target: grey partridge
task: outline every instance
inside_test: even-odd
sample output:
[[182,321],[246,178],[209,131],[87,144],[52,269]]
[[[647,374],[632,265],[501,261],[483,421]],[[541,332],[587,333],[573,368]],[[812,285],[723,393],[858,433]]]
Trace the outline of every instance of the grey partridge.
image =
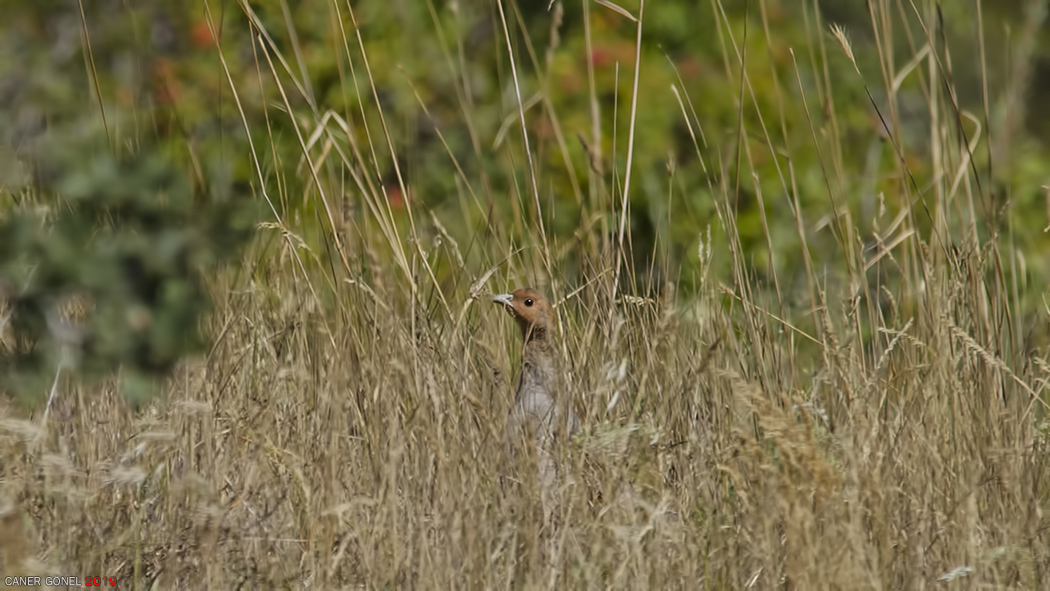
[[557,438],[571,435],[580,429],[580,419],[571,408],[571,399],[563,388],[566,383],[559,377],[558,352],[553,331],[554,317],[552,307],[542,295],[530,288],[520,288],[508,294],[493,296],[493,301],[503,306],[516,321],[521,331],[523,343],[522,366],[513,408],[508,418],[506,432],[507,441],[513,453],[531,445],[535,451],[537,475],[544,516],[544,525],[547,532],[551,576],[549,587],[557,587],[560,536],[556,535],[559,477],[553,445]]
[[550,459],[550,445],[555,435],[571,435],[580,429],[580,420],[572,409],[570,399],[558,390],[562,384],[558,376],[557,349],[553,333],[554,316],[551,306],[543,296],[531,288],[520,288],[510,293],[493,296],[492,301],[503,306],[516,321],[521,331],[523,343],[522,366],[513,408],[508,419],[506,434],[511,448],[515,449],[528,442],[535,444],[541,463],[541,480],[543,480],[542,465]]

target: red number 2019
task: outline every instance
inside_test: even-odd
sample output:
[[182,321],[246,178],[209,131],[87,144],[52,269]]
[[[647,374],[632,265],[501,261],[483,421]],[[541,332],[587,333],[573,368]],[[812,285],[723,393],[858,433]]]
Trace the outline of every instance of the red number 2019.
[[99,576],[91,577],[90,576],[85,578],[85,586],[116,586],[116,577],[97,577]]

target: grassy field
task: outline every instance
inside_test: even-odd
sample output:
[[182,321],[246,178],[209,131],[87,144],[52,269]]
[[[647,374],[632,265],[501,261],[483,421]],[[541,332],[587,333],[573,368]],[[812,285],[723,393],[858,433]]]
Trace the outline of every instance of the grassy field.
[[[349,132],[330,115],[293,106],[299,90],[281,71],[301,57],[275,52],[257,54],[258,71],[228,73],[227,99],[240,106],[243,93],[260,91],[299,136],[298,162],[266,157],[267,122],[243,119],[252,136],[253,190],[274,206],[241,264],[207,281],[216,305],[204,330],[214,344],[205,357],[185,361],[152,405],[132,411],[112,385],[89,388],[64,379],[47,413],[0,398],[0,573],[114,577],[119,589],[269,588],[1040,589],[1050,588],[1050,471],[1046,393],[1050,360],[1029,338],[1045,330],[1046,316],[1015,236],[992,225],[990,146],[1003,139],[988,130],[994,105],[968,112],[955,101],[947,47],[889,58],[892,41],[876,16],[875,57],[896,76],[923,80],[924,149],[905,145],[893,85],[863,77],[862,103],[877,103],[888,159],[878,184],[895,191],[870,219],[859,220],[847,160],[830,96],[838,83],[821,64],[851,60],[849,39],[814,19],[810,47],[798,48],[797,78],[774,81],[783,104],[763,111],[754,97],[743,40],[726,29],[720,40],[741,113],[733,144],[709,145],[690,97],[674,87],[697,159],[702,159],[714,213],[678,259],[636,249],[631,219],[637,112],[648,108],[628,62],[618,73],[628,100],[616,104],[615,151],[579,169],[579,223],[568,234],[554,231],[544,170],[556,165],[522,140],[521,127],[540,108],[508,110],[503,165],[514,182],[507,195],[491,189],[483,169],[454,166],[456,193],[443,211],[428,210],[400,169],[365,54],[350,23],[338,47],[354,67],[362,119],[373,126]],[[565,388],[585,427],[561,447],[554,519],[545,520],[530,457],[510,457],[502,441],[522,349],[513,323],[486,296],[532,284],[554,301]],[[765,249],[757,256],[736,231],[741,186],[759,201]],[[511,43],[504,80],[511,104],[524,104],[522,46]],[[805,174],[819,180],[826,212],[805,218],[796,187]],[[902,3],[872,4],[909,11],[936,38],[935,11]],[[756,177],[775,162],[777,195],[763,194]],[[515,22],[494,4],[491,21],[498,39]],[[288,215],[283,202],[311,200],[314,218]],[[657,2],[629,8],[642,31]],[[594,130],[610,123],[613,104],[592,111]],[[784,116],[805,130],[802,140],[781,136]],[[465,128],[475,125],[469,100],[459,96]],[[788,239],[798,260],[774,261]],[[602,91],[592,79],[585,92],[595,106]],[[917,158],[926,170],[919,185],[909,165]],[[286,195],[287,178],[307,189]],[[783,217],[767,220],[765,202]],[[766,18],[758,1],[752,22]],[[332,6],[346,24],[347,6]],[[954,65],[983,72],[980,62]]]

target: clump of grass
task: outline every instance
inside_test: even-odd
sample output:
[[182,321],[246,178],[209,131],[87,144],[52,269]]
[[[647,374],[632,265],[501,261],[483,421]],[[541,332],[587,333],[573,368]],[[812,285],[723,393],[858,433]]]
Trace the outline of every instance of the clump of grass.
[[[374,161],[397,163],[387,119],[370,83],[369,57],[353,30],[340,29],[342,57],[360,89],[361,121],[382,121],[364,135],[328,112],[307,120],[288,117],[302,139],[304,166],[274,173],[304,176],[320,212],[313,223],[280,217],[261,229],[244,271],[214,278],[209,286],[219,304],[204,331],[214,340],[207,358],[185,363],[162,400],[133,414],[110,388],[88,390],[70,383],[45,424],[5,405],[0,423],[3,571],[79,572],[112,576],[134,588],[341,587],[502,588],[913,588],[961,578],[975,587],[1045,588],[1050,560],[1042,515],[1049,490],[1043,390],[1050,367],[1043,353],[1024,349],[1012,264],[1016,247],[999,235],[981,231],[973,203],[984,199],[961,111],[948,92],[945,53],[927,52],[931,187],[918,187],[904,156],[894,94],[856,71],[869,97],[888,94],[889,113],[881,112],[904,202],[868,247],[844,199],[852,179],[844,175],[833,100],[836,82],[820,72],[828,53],[826,25],[812,18],[813,68],[798,63],[796,81],[777,80],[783,114],[796,105],[817,150],[832,212],[835,250],[817,263],[809,245],[817,220],[803,219],[791,152],[769,131],[785,115],[760,111],[743,39],[720,27],[728,70],[739,84],[740,142],[729,149],[704,145],[701,124],[687,94],[675,88],[698,156],[710,167],[719,227],[698,229],[700,252],[677,272],[697,276],[699,289],[688,294],[668,268],[664,283],[631,257],[630,188],[603,189],[584,202],[577,240],[566,245],[542,229],[544,201],[531,164],[508,157],[511,178],[519,179],[517,207],[456,164],[465,211],[462,227],[482,218],[483,232],[457,237],[425,210],[397,172],[404,209],[396,209],[375,177]],[[527,458],[511,458],[502,445],[503,424],[513,399],[514,329],[478,299],[489,290],[539,283],[555,303],[566,381],[586,429],[563,449],[557,519],[546,524]],[[736,192],[749,183],[757,156],[776,158],[801,249],[803,281],[793,294],[773,263],[763,278],[736,231]],[[260,74],[289,113],[287,60],[269,43],[260,44]],[[603,167],[590,167],[588,187],[620,187],[619,178],[597,178]],[[265,177],[258,152],[251,154],[267,196],[286,186]],[[512,38],[514,11],[494,13],[496,28]],[[526,96],[515,93],[518,132],[527,123]],[[609,214],[614,224],[587,222],[589,215]],[[355,22],[333,3],[338,23]],[[876,45],[882,65],[891,40]],[[303,236],[328,233],[320,247]],[[922,16],[932,43],[937,28]],[[632,13],[644,33],[645,12]]]

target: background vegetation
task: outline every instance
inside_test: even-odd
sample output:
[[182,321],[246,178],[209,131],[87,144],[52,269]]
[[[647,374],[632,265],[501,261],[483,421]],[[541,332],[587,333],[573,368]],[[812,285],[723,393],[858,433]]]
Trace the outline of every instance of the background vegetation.
[[[347,587],[591,588],[1045,588],[1050,580],[1047,438],[1047,227],[1045,2],[670,2],[320,2],[12,2],[0,9],[0,379],[0,572],[113,576],[126,588]],[[501,445],[519,351],[514,327],[484,296],[526,284],[538,286],[555,302],[566,385],[586,429],[564,447],[555,521],[544,521],[529,459],[511,459]]]

